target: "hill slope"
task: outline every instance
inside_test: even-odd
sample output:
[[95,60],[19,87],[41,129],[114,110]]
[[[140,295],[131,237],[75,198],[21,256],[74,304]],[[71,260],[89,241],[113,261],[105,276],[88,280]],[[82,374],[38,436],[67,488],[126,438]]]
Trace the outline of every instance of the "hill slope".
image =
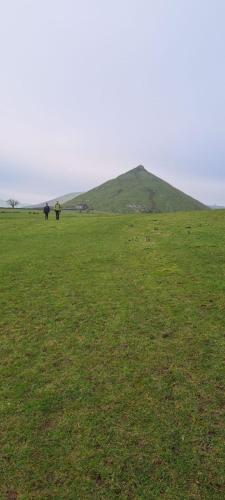
[[164,212],[181,211],[200,210],[208,208],[198,201],[180,191],[161,179],[150,173],[142,166],[139,166],[124,174],[101,185],[69,201],[66,205],[68,207],[74,207],[80,203],[86,203],[89,207],[99,211],[105,211],[118,213],[147,212]]
[[9,206],[7,202],[1,199],[0,200],[0,208],[7,208],[5,207],[9,208]]
[[[49,206],[53,207],[58,200],[59,202],[59,203],[63,204],[70,201],[71,199],[75,199],[77,196],[83,194],[79,192],[78,193],[74,192],[73,193],[69,193],[64,195],[59,196],[56,198],[49,200],[47,200],[47,202],[49,205]],[[46,203],[46,201],[39,204],[33,205],[32,204],[32,208],[39,208],[44,207],[44,206]]]

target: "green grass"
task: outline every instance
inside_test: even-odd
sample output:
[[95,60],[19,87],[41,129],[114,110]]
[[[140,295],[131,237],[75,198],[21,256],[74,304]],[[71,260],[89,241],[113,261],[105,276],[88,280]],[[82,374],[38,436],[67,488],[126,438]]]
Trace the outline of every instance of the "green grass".
[[224,473],[224,360],[225,328],[224,322],[225,264],[225,211],[148,215],[106,216],[64,214],[58,224],[52,214],[48,222],[43,221],[43,213],[0,212],[1,248],[0,272],[1,396],[0,410],[1,464],[0,499],[161,499],[166,500],[223,499],[225,494]]

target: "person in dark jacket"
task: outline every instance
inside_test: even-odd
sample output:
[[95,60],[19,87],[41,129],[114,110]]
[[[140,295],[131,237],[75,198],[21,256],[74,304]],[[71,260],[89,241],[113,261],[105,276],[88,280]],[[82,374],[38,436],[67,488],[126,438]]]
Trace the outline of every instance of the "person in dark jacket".
[[44,207],[43,211],[45,215],[45,220],[48,220],[48,216],[50,211],[50,208],[47,202],[46,205]]

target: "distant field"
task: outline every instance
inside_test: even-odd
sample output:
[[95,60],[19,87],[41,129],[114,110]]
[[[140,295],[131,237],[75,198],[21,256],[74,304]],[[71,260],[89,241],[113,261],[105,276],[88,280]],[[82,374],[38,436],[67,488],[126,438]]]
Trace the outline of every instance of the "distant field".
[[1,395],[0,410],[1,464],[0,499],[161,499],[166,500],[225,499],[224,403],[225,305],[225,211],[199,212],[153,215],[102,216],[65,213],[57,223],[52,215],[46,223],[42,213],[0,211],[0,273]]

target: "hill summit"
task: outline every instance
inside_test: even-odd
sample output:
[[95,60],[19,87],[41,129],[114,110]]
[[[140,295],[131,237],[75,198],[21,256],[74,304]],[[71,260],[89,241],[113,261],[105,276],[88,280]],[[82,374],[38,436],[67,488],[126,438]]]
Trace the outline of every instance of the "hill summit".
[[141,165],[140,165],[126,173],[106,182],[99,186],[69,201],[66,206],[71,208],[75,208],[82,204],[94,210],[101,211],[119,213],[150,212],[164,212],[181,211],[200,210],[208,208],[198,201],[172,186],[163,180],[149,172]]

